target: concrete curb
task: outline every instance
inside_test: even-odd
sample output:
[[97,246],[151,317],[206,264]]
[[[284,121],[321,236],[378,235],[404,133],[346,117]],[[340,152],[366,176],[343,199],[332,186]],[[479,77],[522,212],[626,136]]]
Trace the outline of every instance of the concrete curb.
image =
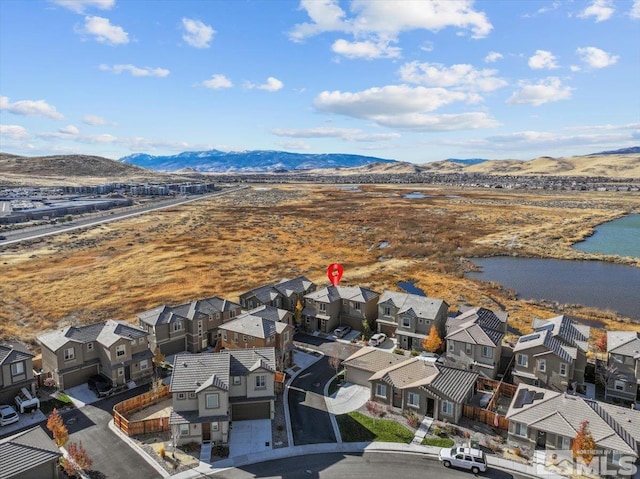
[[329,395],[328,390],[331,384],[334,380],[340,374],[336,374],[327,382],[324,388],[323,392],[325,397],[325,401],[334,432],[335,437],[338,444],[342,444],[342,440],[340,431],[335,416],[329,403],[326,399]]
[[149,457],[149,454],[140,447],[137,443],[115,426],[113,419],[108,422],[108,428],[135,451],[165,479],[172,475],[159,465],[153,458]]

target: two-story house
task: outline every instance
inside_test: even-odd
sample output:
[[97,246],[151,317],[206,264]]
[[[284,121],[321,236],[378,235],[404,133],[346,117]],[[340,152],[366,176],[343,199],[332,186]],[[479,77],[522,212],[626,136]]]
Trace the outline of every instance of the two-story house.
[[291,312],[271,306],[264,305],[241,314],[235,319],[220,326],[222,346],[225,349],[243,349],[269,347],[275,348],[276,366],[278,370],[282,371],[293,364],[293,337],[294,333],[293,316]]
[[172,427],[173,439],[177,444],[210,442],[228,445],[231,421],[262,419],[273,419],[275,394],[274,379],[276,362],[274,348],[257,348],[244,350],[227,350],[216,353],[204,353],[196,355],[185,354],[177,355],[174,360],[170,389],[172,396],[172,409],[169,420]]
[[462,415],[464,403],[468,402],[474,395],[478,373],[471,371],[452,368],[417,358],[408,358],[368,347],[364,347],[343,361],[346,381],[369,387],[371,400],[439,420],[456,423]]
[[629,401],[633,401],[640,402],[640,333],[633,331],[607,331],[607,340],[608,366],[612,372],[608,378],[608,383],[606,386],[606,393],[607,397],[614,397]]
[[583,421],[587,421],[589,431],[594,439],[597,451],[605,451],[606,455],[607,469],[612,469],[615,475],[615,469],[620,466],[620,459],[627,457],[638,459],[640,439],[640,411],[624,408],[607,403],[520,383],[507,412],[506,417],[509,421],[508,444],[512,447],[519,447],[525,455],[530,455],[534,450],[559,451],[568,452]]
[[210,297],[174,306],[164,305],[139,313],[137,317],[140,327],[148,331],[150,348],[153,352],[157,347],[165,355],[170,355],[185,351],[196,353],[204,351],[211,347],[215,347],[219,337],[218,327],[225,322],[234,318],[241,313],[241,305],[218,297]]
[[153,373],[152,354],[148,344],[148,332],[121,321],[108,320],[102,322],[81,326],[71,326],[42,335],[37,338],[42,350],[42,361],[43,373],[54,379],[60,389],[67,389],[85,382],[93,375],[100,373],[111,379],[114,385],[121,385],[131,381],[146,381]]
[[293,312],[298,301],[304,302],[304,296],[316,290],[316,285],[303,275],[292,279],[282,279],[279,283],[266,285],[247,291],[239,296],[240,303],[243,309],[252,309],[264,305],[271,306]]
[[446,355],[445,359],[446,365],[457,368],[476,370],[482,376],[495,379],[499,369],[502,350],[502,342],[507,329],[507,313],[500,311],[494,311],[481,307],[477,307],[462,311],[456,318],[448,318],[446,324],[447,333],[445,337],[446,345]]
[[339,326],[349,326],[356,330],[362,330],[364,320],[368,321],[370,327],[372,327],[377,316],[378,309],[377,304],[379,297],[378,293],[370,289],[358,286],[353,287],[341,286],[329,286],[317,290],[304,296],[305,300],[304,308],[302,312],[304,327],[309,330],[318,330],[324,333],[329,333]]
[[586,366],[586,353],[588,349],[589,327],[578,324],[569,317],[563,315],[546,320],[533,320],[534,332],[520,337],[513,350],[514,354],[512,376],[515,384],[524,383],[563,392],[568,391],[575,391],[576,386],[584,383],[584,374]]
[[423,351],[424,349],[422,345],[423,341],[429,334],[432,326],[435,326],[440,338],[444,336],[449,304],[441,299],[431,298],[414,294],[400,292],[384,291],[378,301],[378,308],[376,324],[378,332],[386,333],[390,337],[397,336],[397,346],[402,349]]
[[33,373],[33,365],[32,361],[34,356],[21,343],[8,343],[4,344],[0,344],[0,403],[13,403],[15,395],[16,397],[22,388],[26,388],[31,395],[35,396],[35,379]]

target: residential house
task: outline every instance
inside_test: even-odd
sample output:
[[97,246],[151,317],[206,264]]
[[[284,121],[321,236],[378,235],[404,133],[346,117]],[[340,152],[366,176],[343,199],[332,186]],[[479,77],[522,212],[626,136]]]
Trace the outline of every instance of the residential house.
[[346,381],[370,387],[371,399],[377,402],[410,411],[442,421],[457,422],[462,415],[463,405],[473,397],[478,374],[472,371],[446,367],[436,363],[424,361],[415,357],[409,358],[392,354],[374,348],[364,347],[343,361]]
[[364,287],[328,286],[305,295],[305,306],[302,312],[305,329],[318,330],[325,333],[329,333],[339,326],[347,325],[356,330],[362,330],[364,320],[368,321],[370,327],[374,324],[378,310],[377,304],[379,296],[377,292]]
[[132,381],[146,381],[153,372],[152,358],[153,354],[149,348],[146,331],[121,321],[109,320],[83,326],[70,326],[39,336],[37,340],[41,346],[43,373],[54,378],[60,389],[67,389],[85,382],[93,375],[100,373],[110,378],[116,386]]
[[607,331],[607,346],[608,360],[607,365],[611,373],[607,379],[606,392],[607,397],[612,397],[630,401],[640,402],[640,333],[632,331]]
[[293,364],[293,338],[294,332],[292,312],[270,306],[263,305],[242,314],[236,318],[220,326],[221,338],[221,344],[224,349],[243,349],[269,347],[275,348],[276,366],[278,370],[282,371]]
[[499,370],[503,339],[507,329],[507,313],[500,311],[493,311],[485,308],[477,307],[462,311],[456,318],[449,318],[446,323],[446,365],[453,367],[474,370],[483,376],[491,379],[495,379]]
[[266,285],[247,291],[239,296],[240,303],[243,309],[252,309],[264,305],[271,306],[293,312],[298,302],[304,303],[304,296],[316,290],[316,285],[305,276],[301,276],[293,279],[282,279],[279,283]]
[[5,438],[0,439],[0,478],[5,479],[57,479],[64,476],[60,474],[59,461],[62,456],[61,452],[54,442],[41,427],[37,426]]
[[386,333],[390,337],[397,337],[397,346],[402,349],[423,351],[424,349],[422,345],[423,341],[429,334],[432,326],[435,326],[440,338],[444,337],[445,327],[449,305],[443,300],[412,294],[400,292],[384,291],[378,301],[378,308],[376,324],[378,332]]
[[514,348],[514,359],[512,372],[514,384],[523,383],[542,387],[558,391],[574,391],[576,386],[584,383],[584,376],[586,365],[586,353],[588,349],[589,327],[580,325],[573,320],[563,315],[546,320],[533,320],[534,333],[520,337]]
[[222,444],[229,444],[230,424],[233,420],[273,419],[275,394],[274,389],[274,379],[276,363],[274,348],[257,348],[253,349],[225,350],[217,353],[187,354],[175,355],[170,386],[172,397],[172,410],[170,414],[170,422],[176,444],[211,442]]
[[32,361],[34,357],[22,343],[5,343],[0,345],[0,403],[13,403],[15,395],[16,397],[22,388],[26,388],[30,393],[35,396],[35,379],[33,373],[33,365]]
[[509,422],[508,442],[511,447],[519,446],[526,456],[536,449],[549,450],[569,450],[583,421],[588,421],[588,428],[596,444],[596,450],[606,451],[608,468],[615,468],[622,457],[632,457],[637,460],[639,454],[640,428],[640,411],[622,407],[557,391],[550,390],[521,383],[518,388],[506,415]]
[[150,348],[153,352],[157,348],[165,355],[170,355],[185,351],[196,353],[205,351],[210,347],[216,347],[219,337],[218,327],[225,322],[232,319],[241,313],[241,305],[219,297],[210,297],[174,306],[163,305],[141,313],[137,315],[139,325],[149,332],[149,340]]

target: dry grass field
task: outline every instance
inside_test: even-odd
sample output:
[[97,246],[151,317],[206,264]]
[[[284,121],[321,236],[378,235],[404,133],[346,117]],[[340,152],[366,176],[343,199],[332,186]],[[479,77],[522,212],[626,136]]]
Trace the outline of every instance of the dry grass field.
[[[559,309],[540,302],[518,300],[513,292],[496,285],[463,278],[469,265],[468,258],[479,255],[511,254],[560,258],[598,258],[571,249],[572,243],[585,237],[598,224],[630,212],[640,212],[640,196],[636,193],[580,192],[530,192],[482,189],[448,189],[418,185],[367,185],[357,190],[335,186],[305,185],[257,187],[97,227],[40,239],[31,243],[4,247],[0,252],[0,337],[33,341],[43,330],[68,324],[81,324],[112,318],[134,322],[136,313],[163,304],[174,304],[214,295],[237,301],[239,293],[256,286],[302,274],[321,285],[329,284],[325,274],[328,263],[341,262],[345,269],[341,285],[366,285],[381,293],[385,289],[397,290],[397,281],[412,280],[430,296],[445,299],[454,310],[462,303],[493,308],[503,305],[510,314],[510,325],[523,332],[529,331],[532,318],[565,313],[606,321],[610,329],[640,328],[608,312],[569,306]],[[405,199],[404,194],[417,190],[428,195],[423,199]],[[640,268],[640,260],[626,262]],[[610,261],[625,261],[615,256]]]

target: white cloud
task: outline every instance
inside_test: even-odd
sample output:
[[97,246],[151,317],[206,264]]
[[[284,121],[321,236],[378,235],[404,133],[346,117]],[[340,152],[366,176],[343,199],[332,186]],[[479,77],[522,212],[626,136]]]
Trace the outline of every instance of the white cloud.
[[202,86],[213,89],[229,88],[233,87],[233,83],[226,76],[222,74],[214,74],[211,79],[202,82]]
[[614,56],[596,47],[585,47],[576,49],[577,54],[581,57],[581,60],[591,67],[594,68],[603,68],[615,64],[619,58],[619,56]]
[[254,84],[250,82],[247,82],[243,85],[248,89],[255,89],[264,90],[270,92],[274,92],[282,89],[284,85],[281,81],[274,77],[268,77],[266,83],[262,84]]
[[120,74],[123,72],[129,72],[132,76],[139,77],[165,77],[169,75],[170,71],[162,68],[140,67],[129,64],[121,64],[110,66],[103,64],[99,66],[100,70],[113,72],[115,74]]
[[508,104],[529,104],[535,106],[539,106],[546,103],[569,99],[571,96],[572,88],[563,86],[561,80],[556,77],[549,77],[534,84],[525,81],[519,82],[520,89],[512,94],[512,96],[505,102]]
[[346,141],[365,142],[371,142],[384,141],[398,138],[401,136],[396,133],[376,133],[372,134],[366,133],[359,129],[349,129],[330,127],[316,127],[318,128],[300,129],[275,129],[270,132],[273,134],[279,136],[295,138],[338,138]]
[[485,38],[493,28],[484,13],[473,9],[473,2],[469,0],[445,1],[404,0],[400,2],[393,0],[353,0],[350,5],[351,18],[340,6],[338,0],[302,0],[300,8],[306,11],[311,21],[295,25],[289,33],[291,41],[301,41],[307,38],[327,32],[340,32],[353,35],[355,41],[342,43],[334,44],[334,52],[349,54],[348,58],[362,58],[363,56],[353,54],[363,50],[369,53],[378,45],[377,51],[382,51],[387,55],[399,56],[400,51],[397,47],[392,50],[380,49],[380,45],[387,45],[391,42],[396,42],[400,33],[415,30],[425,30],[436,32],[447,27],[457,28],[461,31],[470,30],[473,38]]
[[592,4],[590,5],[578,15],[582,18],[595,17],[595,22],[600,22],[608,20],[612,16],[615,11],[613,4],[611,0],[593,0]]
[[66,135],[76,136],[80,133],[78,128],[73,125],[68,125],[68,126],[60,128],[58,131],[63,134]]
[[399,48],[390,46],[388,42],[357,41],[352,42],[342,39],[338,39],[332,46],[332,50],[336,53],[350,59],[363,58],[363,59],[390,58],[396,58],[400,56],[401,49]]
[[103,118],[96,115],[85,115],[82,119],[82,121],[86,124],[94,126],[110,125],[115,125],[115,123],[107,121],[107,120]]
[[30,116],[43,116],[58,120],[65,118],[62,114],[58,112],[54,106],[50,105],[44,100],[39,100],[35,101],[31,100],[24,100],[11,103],[10,104],[9,97],[4,96],[0,96],[0,110],[6,110],[14,114]]
[[27,131],[24,127],[17,125],[0,125],[0,136],[8,138],[14,140],[19,140],[24,139],[30,137]]
[[196,48],[208,48],[213,37],[216,32],[212,27],[199,20],[194,19],[182,18],[182,27],[184,28],[185,32],[182,37],[186,43]]
[[486,55],[485,60],[484,58],[485,63],[494,63],[499,60],[503,58],[502,54],[498,52],[491,51]]
[[78,29],[78,32],[84,34],[93,35],[98,42],[113,45],[127,44],[129,41],[128,33],[125,32],[122,27],[110,23],[109,19],[96,16],[86,16],[84,26]]
[[556,58],[551,52],[543,50],[536,50],[536,54],[529,58],[528,63],[529,67],[533,69],[555,69],[559,67],[556,62]]
[[76,13],[80,14],[84,13],[87,8],[94,7],[101,10],[108,10],[112,8],[115,4],[115,0],[48,0],[51,2],[61,6],[70,10]]
[[506,81],[496,76],[497,71],[490,69],[476,70],[472,65],[466,64],[457,64],[447,67],[438,63],[427,63],[411,62],[402,66],[399,71],[401,79],[406,82],[428,86],[439,87],[454,87],[462,90],[481,91],[493,91],[507,85]]
[[635,19],[640,19],[640,0],[634,0],[630,10],[629,10],[628,14],[630,18]]
[[416,113],[385,117],[381,116],[376,121],[382,126],[404,130],[413,131],[450,131],[476,129],[492,128],[500,126],[500,123],[483,112],[469,112],[467,113],[431,115]]

